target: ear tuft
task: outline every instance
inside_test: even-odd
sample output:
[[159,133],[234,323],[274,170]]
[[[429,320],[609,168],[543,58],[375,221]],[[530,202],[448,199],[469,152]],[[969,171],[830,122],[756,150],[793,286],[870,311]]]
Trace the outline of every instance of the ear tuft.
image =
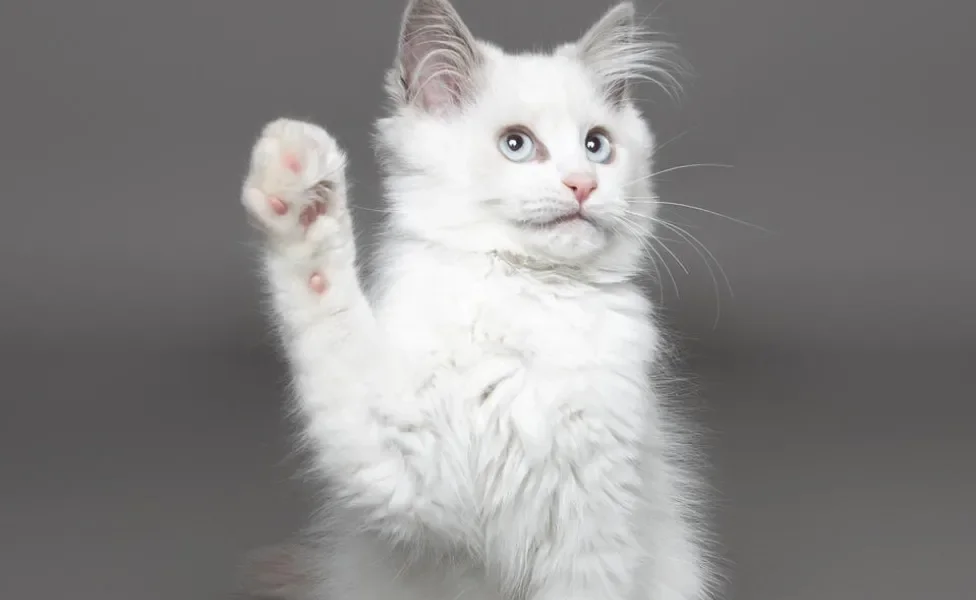
[[459,107],[468,100],[473,91],[472,75],[481,61],[475,40],[452,5],[446,0],[410,0],[405,12],[401,29],[399,52],[397,60],[397,73],[402,90],[402,99],[405,103],[416,105],[429,112],[435,113]]
[[608,100],[617,105],[627,102],[633,82],[640,80],[651,80],[673,97],[681,91],[678,76],[684,69],[674,53],[674,45],[660,39],[637,22],[634,5],[630,2],[622,2],[610,10],[581,37],[576,46],[579,58],[598,78],[604,86]]

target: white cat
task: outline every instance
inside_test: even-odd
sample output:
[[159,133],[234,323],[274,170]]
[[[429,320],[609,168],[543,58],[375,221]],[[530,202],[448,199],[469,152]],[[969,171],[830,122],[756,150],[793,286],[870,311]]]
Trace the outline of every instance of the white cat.
[[369,296],[360,284],[344,171],[346,158],[329,133],[311,124],[280,119],[267,126],[256,144],[242,202],[266,237],[266,275],[315,465],[331,492],[312,542],[298,556],[269,555],[262,574],[280,596],[329,600],[687,600],[707,597],[710,586],[694,486],[685,446],[652,383],[660,344],[649,304],[635,280],[643,268],[655,210],[651,188],[652,135],[631,99],[632,80],[667,74],[660,44],[646,41],[628,2],[611,10],[578,41],[546,54],[510,54],[473,38],[447,0],[411,0],[405,14],[397,62],[386,83],[394,107],[378,124],[390,216]]

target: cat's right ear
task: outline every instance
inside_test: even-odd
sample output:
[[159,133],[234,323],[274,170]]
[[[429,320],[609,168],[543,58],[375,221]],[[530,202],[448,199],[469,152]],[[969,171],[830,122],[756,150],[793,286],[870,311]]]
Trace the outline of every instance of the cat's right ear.
[[440,113],[460,107],[468,100],[473,92],[472,76],[481,59],[475,40],[452,5],[446,0],[409,0],[403,19],[396,67],[404,102],[418,106],[427,112]]

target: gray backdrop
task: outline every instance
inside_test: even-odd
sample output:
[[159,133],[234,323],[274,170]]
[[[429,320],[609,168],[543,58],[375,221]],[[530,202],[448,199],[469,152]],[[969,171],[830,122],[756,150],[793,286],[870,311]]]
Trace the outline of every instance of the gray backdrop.
[[[402,3],[398,0],[87,2],[7,0],[0,7],[0,177],[5,215],[0,220],[0,364],[4,414],[0,426],[0,598],[215,598],[230,587],[236,563],[248,548],[282,538],[300,524],[311,501],[297,479],[281,404],[282,366],[275,360],[260,308],[250,235],[236,197],[251,143],[263,122],[284,114],[325,124],[350,151],[358,205],[374,207],[378,188],[368,133],[381,105],[381,75],[392,59]],[[971,598],[976,542],[972,368],[976,365],[976,287],[972,161],[976,5],[959,0],[739,0],[672,0],[662,5],[638,4],[676,38],[696,73],[679,104],[651,94],[647,111],[663,143],[659,168],[710,162],[733,166],[677,169],[660,177],[663,199],[728,215],[763,228],[745,226],[700,210],[672,207],[665,214],[697,237],[723,267],[733,294],[707,253],[677,239],[660,290],[664,317],[686,347],[685,370],[698,385],[693,400],[709,435],[718,524],[732,597],[757,600]],[[456,0],[474,33],[516,49],[574,38],[609,5],[603,0]],[[359,211],[365,229],[375,214]]]

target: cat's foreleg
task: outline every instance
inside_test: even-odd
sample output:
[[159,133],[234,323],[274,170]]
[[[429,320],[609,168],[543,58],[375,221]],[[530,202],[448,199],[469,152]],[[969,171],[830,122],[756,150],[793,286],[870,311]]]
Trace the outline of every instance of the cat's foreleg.
[[425,418],[423,402],[410,387],[411,378],[402,361],[393,356],[358,280],[353,228],[346,195],[345,156],[330,134],[313,124],[280,119],[266,126],[253,150],[242,199],[249,216],[264,234],[265,275],[274,311],[293,374],[295,393],[305,420],[308,440],[315,450],[316,466],[329,478],[341,500],[363,511],[366,526],[384,527],[390,535],[410,535],[411,528],[447,526],[444,516],[458,513],[449,505],[456,500],[456,488],[445,481],[438,463],[437,433],[433,421]]

